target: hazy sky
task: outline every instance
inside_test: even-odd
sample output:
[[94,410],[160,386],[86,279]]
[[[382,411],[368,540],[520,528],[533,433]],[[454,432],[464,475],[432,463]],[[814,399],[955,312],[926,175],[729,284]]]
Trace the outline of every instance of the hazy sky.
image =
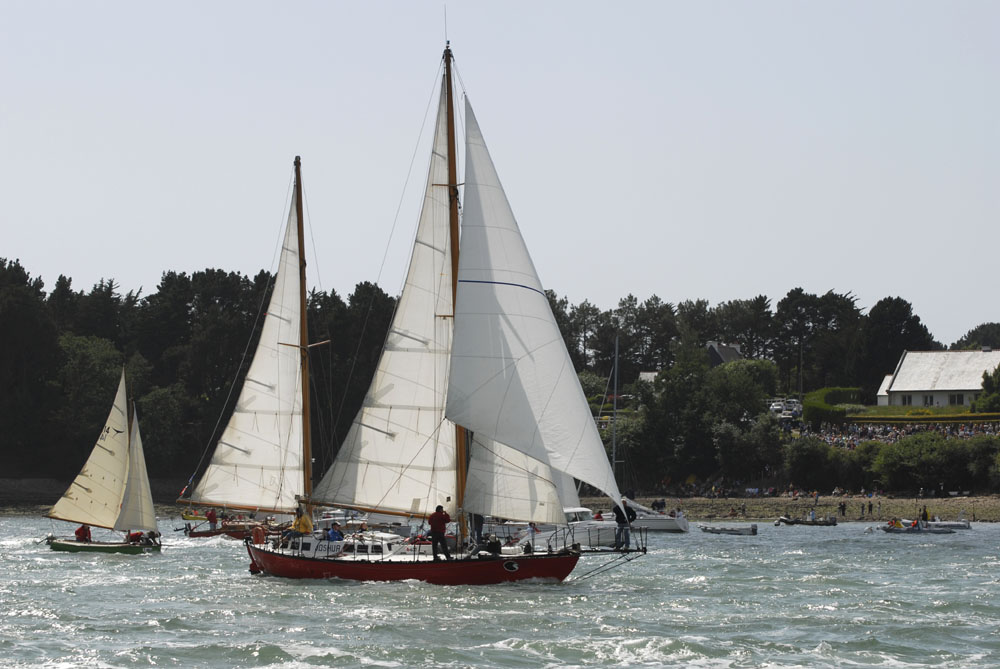
[[60,273],[86,291],[101,278],[114,278],[124,290],[155,291],[162,272],[218,268],[252,274],[272,265],[284,217],[294,155],[303,156],[311,283],[347,296],[359,281],[376,280],[393,295],[401,286],[427,163],[428,112],[447,31],[461,76],[543,283],[560,295],[610,308],[628,294],[673,302],[704,297],[712,304],[764,294],[775,304],[790,290],[852,292],[865,310],[887,295],[907,299],[937,339],[948,345],[981,322],[1000,321],[996,295],[1000,225],[1000,2],[447,2],[421,2],[0,2],[0,257],[17,258],[50,289]]

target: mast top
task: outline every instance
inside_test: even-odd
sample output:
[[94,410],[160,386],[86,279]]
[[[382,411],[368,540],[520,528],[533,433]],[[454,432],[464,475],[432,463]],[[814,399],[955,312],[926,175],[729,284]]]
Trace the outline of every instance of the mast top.
[[300,156],[295,156],[294,163],[294,164],[296,167],[300,166],[300,162],[301,162]]

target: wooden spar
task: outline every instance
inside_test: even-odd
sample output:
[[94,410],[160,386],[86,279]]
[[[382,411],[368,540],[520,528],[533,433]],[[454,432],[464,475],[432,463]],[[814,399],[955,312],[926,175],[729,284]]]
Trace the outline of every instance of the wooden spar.
[[312,470],[311,455],[309,358],[308,343],[306,291],[306,263],[305,256],[302,190],[300,166],[301,162],[300,157],[296,156],[294,161],[295,177],[295,198],[298,244],[300,300],[300,337],[299,344],[301,364],[303,439],[303,465],[304,485],[303,494],[306,498],[312,494]]
[[[451,65],[452,59],[451,44],[447,42],[443,57],[445,66],[444,83],[446,90],[448,145],[448,174],[450,239],[453,301],[453,314],[456,308],[458,277],[459,253],[459,199],[458,194],[456,138]],[[464,428],[456,424],[456,475],[457,491],[456,508],[460,513],[460,538],[467,536],[467,527],[464,512],[464,493],[467,476],[467,456],[466,433]]]

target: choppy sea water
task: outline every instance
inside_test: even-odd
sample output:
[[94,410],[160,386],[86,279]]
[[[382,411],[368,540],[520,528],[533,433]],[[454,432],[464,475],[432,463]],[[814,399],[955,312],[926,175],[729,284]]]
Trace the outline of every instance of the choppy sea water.
[[36,542],[50,532],[67,533],[70,525],[30,516],[0,517],[0,666],[101,667],[317,667],[560,667],[564,666],[831,667],[1000,666],[1000,525],[974,524],[974,529],[950,535],[914,536],[864,532],[871,525],[856,523],[832,527],[780,527],[758,522],[758,536],[711,535],[695,530],[687,535],[651,535],[648,555],[598,577],[580,578],[599,562],[585,557],[567,583],[525,583],[486,587],[442,587],[416,583],[299,582],[249,575],[245,547],[233,539],[184,539],[179,519],[161,518],[160,527],[166,540],[162,554],[143,556],[62,554]]

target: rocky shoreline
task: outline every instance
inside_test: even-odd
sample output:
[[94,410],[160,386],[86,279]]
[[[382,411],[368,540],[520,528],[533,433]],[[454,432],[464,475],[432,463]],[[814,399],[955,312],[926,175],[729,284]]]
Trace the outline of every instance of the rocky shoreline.
[[[1000,495],[939,498],[925,498],[882,496],[871,498],[872,511],[869,516],[867,504],[870,498],[859,496],[820,496],[815,506],[811,498],[768,497],[760,498],[668,498],[638,497],[635,501],[646,506],[659,499],[665,499],[668,508],[680,506],[691,521],[714,521],[725,520],[772,521],[783,515],[791,517],[805,517],[815,507],[817,517],[836,516],[839,522],[888,520],[893,517],[914,518],[925,504],[930,516],[952,521],[962,516],[980,522],[1000,522]],[[609,505],[607,498],[589,498],[582,500],[583,505],[594,510],[608,511]],[[837,508],[841,501],[847,502],[846,513],[842,516]]]

